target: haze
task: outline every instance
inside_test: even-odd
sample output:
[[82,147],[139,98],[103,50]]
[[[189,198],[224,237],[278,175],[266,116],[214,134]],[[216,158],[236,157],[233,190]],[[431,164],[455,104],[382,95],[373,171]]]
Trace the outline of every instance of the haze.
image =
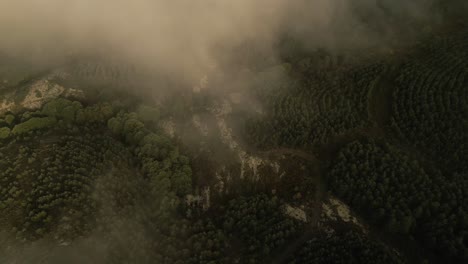
[[[19,55],[35,61],[48,62],[59,61],[68,55],[103,55],[124,58],[132,62],[161,67],[174,73],[195,74],[217,63],[217,55],[225,49],[247,41],[270,50],[274,39],[284,32],[295,32],[312,46],[340,47],[347,44],[368,45],[382,39],[382,35],[377,35],[362,24],[353,10],[378,15],[377,5],[386,4],[391,11],[397,2],[406,15],[423,17],[428,0],[413,1],[410,5],[404,1],[387,1],[363,0],[354,1],[340,0],[255,0],[173,0],[169,1],[155,0],[4,0],[0,2],[0,32],[2,39],[0,46],[0,53]],[[388,34],[392,32],[391,25],[383,25],[379,34]]]

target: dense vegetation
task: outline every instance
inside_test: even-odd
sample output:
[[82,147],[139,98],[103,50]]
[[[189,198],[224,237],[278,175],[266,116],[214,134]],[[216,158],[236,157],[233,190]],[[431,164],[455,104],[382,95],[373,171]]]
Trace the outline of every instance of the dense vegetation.
[[426,172],[416,160],[410,158],[390,146],[373,143],[352,142],[341,150],[330,171],[329,180],[331,189],[340,197],[347,201],[364,215],[390,232],[410,234],[427,246],[461,259],[466,259],[468,251],[465,241],[468,230],[468,214],[467,199],[464,194],[468,191],[468,180],[462,175],[456,175],[446,178],[437,172]]
[[[167,228],[163,223],[170,222],[174,216],[178,199],[191,191],[191,171],[187,158],[181,155],[171,141],[159,132],[151,132],[139,118],[147,120],[149,128],[154,120],[148,120],[148,113],[153,113],[151,108],[141,106],[136,113],[117,112],[113,106],[106,103],[84,107],[80,103],[58,98],[48,103],[40,110],[33,112],[26,112],[14,118],[17,122],[7,122],[1,148],[1,177],[0,205],[2,209],[1,226],[11,230],[19,238],[23,238],[29,241],[49,236],[59,241],[67,241],[100,230],[108,233],[108,243],[117,247],[120,242],[128,246],[127,241],[113,241],[112,237],[120,234],[122,226],[132,231],[134,226],[141,225],[146,228],[156,228],[155,233]],[[142,236],[147,232],[143,229],[139,229],[132,236]],[[122,219],[127,219],[128,223],[121,223]],[[143,224],[154,220],[152,225]]]
[[296,254],[295,258],[289,262],[290,264],[315,263],[319,264],[324,263],[355,263],[359,264],[372,263],[404,263],[406,262],[393,252],[384,245],[368,238],[361,234],[359,234],[354,231],[349,231],[344,233],[328,235],[324,234],[306,242]]
[[468,155],[468,136],[466,132],[468,128],[466,117],[468,113],[468,48],[466,44],[468,40],[468,33],[462,32],[449,37],[439,38],[422,46],[415,58],[404,63],[396,80],[396,88],[393,93],[392,125],[397,134],[405,140],[427,152],[430,156],[439,161],[444,168],[449,170],[468,171],[466,162]]
[[[262,83],[261,74],[257,85],[263,89],[258,92],[265,105],[266,116],[262,116],[249,122],[247,129],[252,141],[259,146],[279,146],[308,147],[326,144],[334,136],[341,135],[350,131],[371,126],[367,105],[369,97],[378,79],[380,73],[385,70],[385,66],[379,63],[351,68],[351,65],[335,65],[332,56],[318,53],[313,57],[299,61],[291,71],[300,73],[302,82],[294,82],[280,81],[273,83]],[[291,77],[283,76],[277,69],[275,74],[287,79]]]
[[[404,46],[391,43],[374,54],[309,49],[289,35],[278,42],[279,60],[259,47],[242,46],[226,57],[226,66],[236,62],[247,68],[228,77],[214,76],[210,86],[227,85],[230,95],[196,87],[182,91],[182,87],[164,93],[142,88],[158,102],[149,107],[122,89],[141,83],[177,86],[187,80],[170,80],[149,70],[110,61],[79,59],[45,75],[33,66],[11,67],[0,64],[0,97],[11,92],[14,96],[1,102],[0,127],[0,245],[0,260],[11,253],[15,262],[33,243],[71,248],[84,255],[99,255],[104,263],[285,263],[404,263],[408,262],[465,263],[468,258],[468,33],[457,19],[443,35],[426,26],[420,43]],[[47,77],[44,87],[53,84],[79,88],[87,96],[50,98],[38,110],[27,110],[19,103],[27,96],[30,85]],[[438,15],[464,14],[461,0],[437,1]],[[397,19],[398,15],[389,2],[379,2],[383,19]],[[237,174],[243,169],[266,174],[253,180],[245,176],[240,181]],[[402,35],[411,33],[421,25],[402,20],[397,23],[408,24],[408,31],[398,29]],[[96,242],[95,252],[80,251],[78,244]],[[230,179],[220,183],[233,185],[216,194],[218,176]],[[168,137],[165,125],[176,122],[174,137]],[[255,106],[236,101],[233,97],[244,98]],[[329,216],[340,209],[346,217]],[[239,133],[237,125],[244,121],[246,129]],[[372,30],[383,30],[383,23],[374,25]],[[342,202],[350,206],[351,212],[340,206]],[[460,9],[447,5],[458,1]],[[207,125],[205,132],[197,126]],[[37,90],[36,100],[43,95]],[[9,64],[13,59],[1,58]],[[237,95],[237,86],[244,86]]]
[[[284,214],[284,203],[276,197],[261,194],[253,196],[232,199],[227,202],[227,206],[218,207],[208,214],[203,214],[192,220],[191,224],[183,227],[187,239],[177,249],[178,254],[176,259],[172,259],[170,263],[270,263],[275,260],[272,256],[277,257],[281,255],[281,250],[291,243],[305,231],[305,224]],[[324,235],[315,234],[314,244],[309,241],[299,249],[298,257],[292,263],[302,263],[308,259],[314,263],[324,263],[335,258],[344,260],[356,251],[361,252],[353,257],[357,261],[369,261],[367,263],[403,263],[397,255],[381,244],[366,238],[362,234],[352,233],[328,237]],[[325,245],[328,251],[316,251],[321,245]],[[315,257],[307,256],[312,249],[315,253]],[[344,241],[346,250],[340,250],[343,246],[339,241]],[[333,252],[333,256],[327,254]]]
[[[282,77],[271,83],[262,83],[262,73],[255,84],[257,96],[266,104],[263,115],[247,122],[246,130],[251,142],[264,149],[274,149],[280,147],[300,148],[316,153],[328,167],[326,178],[330,190],[354,209],[376,228],[392,237],[403,237],[433,252],[442,259],[449,259],[453,262],[465,262],[468,258],[467,237],[468,233],[467,168],[468,149],[467,144],[468,77],[467,51],[468,33],[463,29],[447,34],[430,36],[407,52],[390,60],[375,63],[359,62],[359,67],[319,53],[311,54],[309,59],[290,59],[291,64],[283,65],[274,75]],[[304,253],[313,259],[324,256]]]

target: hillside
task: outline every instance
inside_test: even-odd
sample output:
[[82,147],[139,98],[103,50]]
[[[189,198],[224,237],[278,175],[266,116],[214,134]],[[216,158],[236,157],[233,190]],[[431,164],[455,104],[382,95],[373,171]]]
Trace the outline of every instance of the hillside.
[[[389,263],[467,263],[468,257],[468,36],[464,3],[456,1],[434,2],[442,17],[433,23],[420,20],[398,21],[392,33],[402,37],[388,43],[342,49],[310,46],[303,38],[288,31],[273,43],[274,56],[253,42],[246,41],[228,48],[216,64],[176,78],[165,70],[144,64],[131,64],[117,56],[73,56],[41,65],[17,56],[0,53],[0,245],[0,263]],[[367,9],[362,15],[370,29],[379,31],[384,24],[373,23]],[[385,19],[395,19],[395,9],[379,9]]]

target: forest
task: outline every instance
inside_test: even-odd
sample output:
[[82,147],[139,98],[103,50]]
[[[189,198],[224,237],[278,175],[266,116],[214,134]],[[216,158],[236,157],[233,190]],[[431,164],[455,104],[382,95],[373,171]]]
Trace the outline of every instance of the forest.
[[[170,68],[174,63],[167,61],[154,68],[88,54],[42,65],[0,51],[0,263],[155,263],[160,264],[281,263],[468,263],[468,15],[468,6],[462,0],[433,1],[430,10],[438,14],[428,21],[406,18],[383,0],[376,5],[379,14],[355,5],[370,40],[390,23],[393,31],[375,44],[355,47],[349,42],[317,47],[296,31],[281,32],[268,49],[250,40],[231,43],[217,55],[219,65],[197,69],[196,78],[185,72],[175,78],[160,68]],[[184,58],[183,65],[194,58]]]

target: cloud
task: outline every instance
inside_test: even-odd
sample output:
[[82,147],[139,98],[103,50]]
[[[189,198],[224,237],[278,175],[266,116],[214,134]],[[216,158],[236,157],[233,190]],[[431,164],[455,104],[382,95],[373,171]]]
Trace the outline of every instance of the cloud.
[[104,54],[109,56],[120,57],[143,64],[169,69],[175,72],[185,72],[200,71],[216,63],[222,48],[231,47],[244,42],[261,43],[266,49],[281,33],[288,32],[300,35],[305,42],[312,46],[317,45],[332,47],[340,47],[345,43],[364,44],[368,42],[375,42],[378,38],[372,34],[360,18],[359,13],[365,12],[376,17],[381,15],[381,6],[387,6],[387,10],[414,10],[408,15],[415,16],[424,13],[422,6],[427,6],[427,1],[420,0],[410,5],[404,1],[367,0],[173,0],[2,0],[0,4],[0,32],[2,39],[0,50],[7,53],[25,54],[34,60],[51,61],[73,54],[84,55]]

